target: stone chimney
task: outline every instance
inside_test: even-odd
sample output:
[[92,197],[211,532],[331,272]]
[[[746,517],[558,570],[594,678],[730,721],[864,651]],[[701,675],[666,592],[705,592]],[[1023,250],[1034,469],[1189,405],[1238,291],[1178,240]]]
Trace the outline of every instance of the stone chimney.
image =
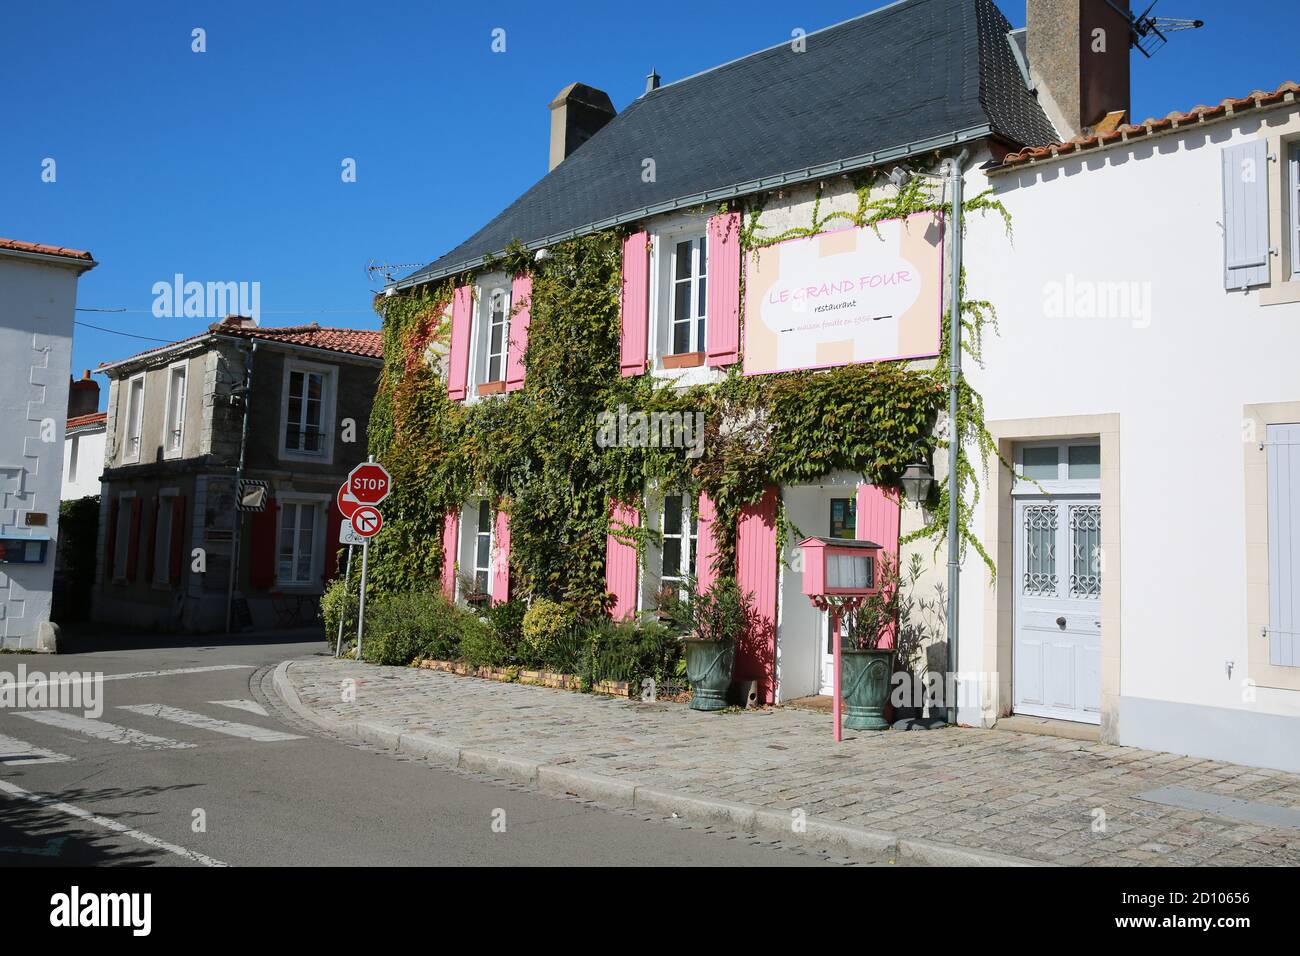
[[581,83],[573,83],[563,89],[549,105],[551,113],[550,153],[548,170],[553,169],[611,120],[617,114],[607,93]]
[[1130,35],[1128,19],[1116,9],[1129,10],[1129,0],[1027,0],[1027,60],[1040,104],[1063,141],[1092,132],[1096,127],[1110,128],[1130,120]]
[[67,417],[72,418],[97,412],[99,408],[100,387],[98,382],[91,378],[91,373],[88,369],[84,371],[82,380],[70,380]]

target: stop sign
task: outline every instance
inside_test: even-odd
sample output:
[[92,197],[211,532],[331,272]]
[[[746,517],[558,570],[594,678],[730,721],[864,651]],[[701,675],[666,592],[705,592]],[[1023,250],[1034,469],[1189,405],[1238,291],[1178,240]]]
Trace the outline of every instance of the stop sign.
[[374,462],[367,462],[358,465],[350,472],[346,486],[347,490],[358,503],[375,506],[386,498],[390,490],[391,482],[389,472],[381,465]]

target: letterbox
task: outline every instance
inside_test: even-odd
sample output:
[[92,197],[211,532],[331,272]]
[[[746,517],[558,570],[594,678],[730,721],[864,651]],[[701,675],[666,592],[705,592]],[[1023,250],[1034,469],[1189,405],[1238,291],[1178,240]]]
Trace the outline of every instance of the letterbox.
[[869,595],[877,592],[876,563],[880,545],[864,540],[852,540],[824,537],[810,537],[800,543],[803,555],[803,593],[810,598],[832,595]]

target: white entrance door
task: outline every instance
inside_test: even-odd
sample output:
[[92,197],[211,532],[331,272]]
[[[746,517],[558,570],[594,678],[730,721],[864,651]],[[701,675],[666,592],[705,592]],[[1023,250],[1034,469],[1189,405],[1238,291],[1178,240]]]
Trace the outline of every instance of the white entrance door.
[[1100,724],[1100,655],[1101,509],[1098,495],[1037,495],[1016,500],[1016,589],[1013,697],[1015,713]]

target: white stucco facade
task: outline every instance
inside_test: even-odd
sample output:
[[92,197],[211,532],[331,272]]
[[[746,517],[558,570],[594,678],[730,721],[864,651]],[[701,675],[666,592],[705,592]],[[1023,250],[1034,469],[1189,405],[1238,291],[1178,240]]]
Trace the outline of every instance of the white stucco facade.
[[80,430],[65,437],[64,467],[61,496],[64,501],[73,501],[85,497],[99,495],[101,490],[100,476],[103,472],[106,437],[106,431],[102,421],[97,428]]
[[[969,297],[990,300],[998,310],[998,331],[985,337],[985,367],[967,367],[969,378],[984,398],[987,422],[1009,452],[1019,439],[1101,437],[1102,563],[1101,729],[1103,738],[1131,745],[1300,771],[1300,667],[1269,666],[1267,496],[1261,484],[1267,424],[1300,421],[1300,282],[1291,281],[1290,144],[1300,137],[1300,113],[1293,104],[988,176],[972,171],[968,189],[992,188],[1013,217],[1013,240],[991,219],[972,219],[964,248]],[[1271,234],[1270,281],[1245,291],[1225,289],[1224,149],[1258,138],[1267,143],[1267,176]],[[1014,576],[1004,560],[995,586],[972,554],[964,567],[960,669],[973,675],[1004,671],[1010,661]],[[995,473],[977,515],[980,539],[1006,557],[1014,552],[1005,480]],[[1001,674],[1002,694],[962,713],[963,719],[986,724],[1009,711],[1007,674]]]
[[[48,621],[58,526],[74,310],[78,275],[95,265],[91,259],[39,251],[42,247],[11,249],[0,244],[0,539],[5,540],[7,560],[0,564],[0,641],[6,646],[33,647],[41,624]],[[41,551],[45,540],[43,560],[33,560]]]

